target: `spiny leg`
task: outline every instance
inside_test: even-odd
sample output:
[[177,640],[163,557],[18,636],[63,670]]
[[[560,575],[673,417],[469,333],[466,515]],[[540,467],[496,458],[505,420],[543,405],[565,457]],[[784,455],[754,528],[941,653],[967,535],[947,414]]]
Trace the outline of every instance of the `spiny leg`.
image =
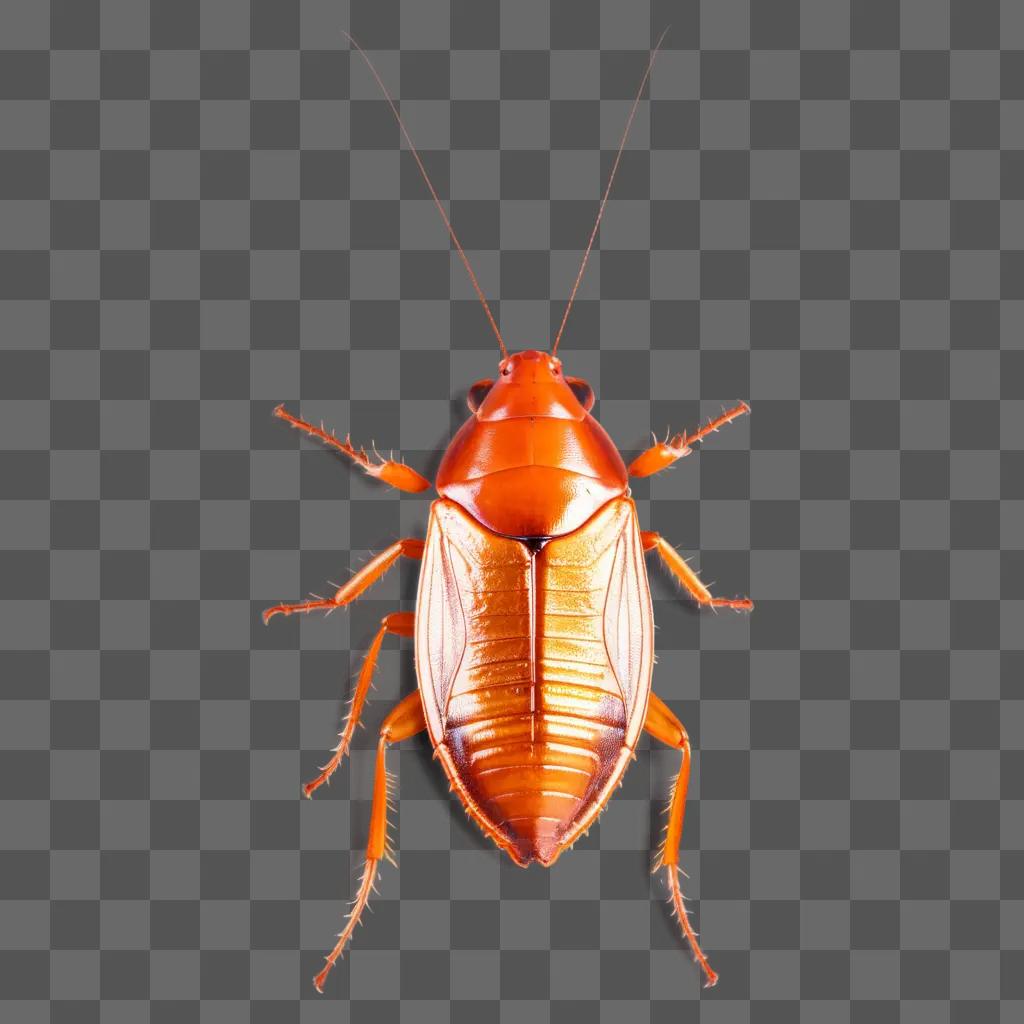
[[414,630],[414,613],[396,612],[385,617],[365,656],[353,697],[340,734],[338,744],[327,764],[323,766],[318,776],[303,786],[304,795],[310,799],[314,791],[328,781],[348,752],[355,729],[359,722],[372,681],[374,672],[385,635],[389,633],[401,636],[412,637]]
[[678,551],[659,534],[653,531],[641,531],[641,539],[645,551],[656,550],[667,568],[700,604],[709,607],[725,607],[749,612],[754,606],[750,598],[738,598],[732,599],[714,597]]
[[657,442],[638,456],[629,467],[629,475],[635,477],[646,477],[662,471],[682,457],[691,454],[693,443],[700,441],[726,424],[742,415],[750,412],[750,406],[745,402],[740,402],[737,406],[723,412],[691,435],[683,432],[664,442]]
[[314,979],[315,988],[322,993],[324,982],[352,935],[373,890],[380,861],[386,856],[392,860],[387,840],[388,778],[385,761],[385,752],[388,745],[410,738],[426,728],[419,691],[414,691],[393,707],[381,727],[377,749],[369,834],[363,871],[357,893],[343,929],[336,944],[326,959],[326,966]]
[[681,751],[681,764],[679,773],[675,781],[669,805],[665,836],[656,858],[654,870],[665,869],[673,907],[695,959],[705,973],[707,987],[715,986],[719,977],[712,968],[698,942],[697,933],[692,929],[679,884],[679,848],[681,843],[691,760],[691,749],[685,728],[669,707],[652,692],[649,701],[644,728],[654,738]]
[[420,492],[430,487],[430,481],[406,464],[385,459],[373,450],[379,461],[373,461],[363,448],[357,449],[352,445],[349,436],[343,442],[332,433],[290,414],[282,404],[274,409],[274,415],[296,428],[307,433],[350,458],[368,474],[400,490],[413,493]]
[[405,538],[396,542],[375,557],[354,574],[350,580],[338,589],[332,598],[310,600],[294,603],[277,605],[267,609],[262,613],[265,624],[276,614],[290,615],[294,613],[304,613],[316,610],[330,610],[347,605],[357,598],[385,574],[401,556],[421,560],[425,541],[413,538]]

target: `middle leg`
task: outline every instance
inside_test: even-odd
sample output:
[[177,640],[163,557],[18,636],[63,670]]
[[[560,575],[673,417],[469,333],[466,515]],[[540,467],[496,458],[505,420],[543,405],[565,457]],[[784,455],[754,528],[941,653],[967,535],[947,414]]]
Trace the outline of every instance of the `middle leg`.
[[290,615],[294,613],[306,613],[317,610],[331,611],[347,605],[356,599],[376,582],[402,557],[422,559],[425,541],[414,538],[404,538],[391,545],[368,562],[337,590],[331,599],[318,598],[295,603],[277,605],[265,610],[262,617],[266,625],[275,614]]
[[753,609],[753,602],[748,598],[722,598],[714,597],[699,577],[690,567],[680,553],[656,531],[642,531],[641,540],[645,551],[656,550],[667,568],[700,604],[709,607],[724,607],[747,611]]

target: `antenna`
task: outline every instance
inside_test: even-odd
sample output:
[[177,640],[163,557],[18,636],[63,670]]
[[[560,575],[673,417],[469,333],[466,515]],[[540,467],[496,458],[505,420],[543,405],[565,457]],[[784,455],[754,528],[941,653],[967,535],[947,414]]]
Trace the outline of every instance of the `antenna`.
[[359,44],[348,32],[344,32],[345,37],[361,56],[371,72],[387,101],[445,225],[456,248],[499,344],[503,358],[508,358],[508,353],[496,322],[479,283],[440,199],[428,175],[424,165],[393,99],[375,67],[367,54]]
[[666,26],[652,52],[628,117],[609,178],[589,240],[551,351],[552,356],[556,354],[571,309],[586,268],[589,258],[606,206],[630,130],[636,114],[642,94],[650,76],[657,55],[668,30]]

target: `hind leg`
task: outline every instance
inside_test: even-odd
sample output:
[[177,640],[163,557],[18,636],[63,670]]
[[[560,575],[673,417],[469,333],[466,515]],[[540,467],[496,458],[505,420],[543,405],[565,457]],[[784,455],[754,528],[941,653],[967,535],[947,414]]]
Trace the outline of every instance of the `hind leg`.
[[412,637],[414,629],[414,614],[407,612],[394,612],[385,617],[365,656],[353,697],[335,748],[328,763],[322,767],[319,776],[303,786],[304,795],[309,799],[317,788],[328,781],[347,753],[371,686],[373,675],[385,635],[389,633],[401,636]]
[[669,806],[665,837],[657,858],[655,869],[665,869],[673,907],[695,959],[706,975],[706,987],[713,987],[718,982],[718,975],[711,967],[697,940],[697,935],[690,923],[679,884],[679,849],[681,842],[690,769],[691,751],[686,730],[675,714],[652,691],[650,698],[644,728],[654,738],[681,751],[681,766],[673,788]]
[[393,707],[381,727],[377,750],[369,833],[362,876],[352,908],[336,944],[326,959],[326,965],[314,980],[315,987],[321,992],[327,977],[352,935],[369,900],[381,859],[386,856],[391,859],[387,838],[388,780],[385,761],[387,745],[410,738],[426,728],[419,691],[414,691]]

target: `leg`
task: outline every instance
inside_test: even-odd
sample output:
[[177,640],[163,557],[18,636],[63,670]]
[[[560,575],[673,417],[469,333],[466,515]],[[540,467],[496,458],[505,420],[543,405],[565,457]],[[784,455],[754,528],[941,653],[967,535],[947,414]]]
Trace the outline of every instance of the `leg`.
[[692,435],[681,433],[664,442],[657,442],[636,458],[629,467],[629,476],[646,477],[661,471],[674,463],[677,459],[690,454],[692,450],[690,446],[739,416],[751,412],[748,403],[741,403],[712,420]]
[[409,637],[413,636],[414,614],[398,612],[385,617],[366,654],[358,679],[355,691],[339,737],[339,742],[333,751],[333,755],[315,779],[303,786],[304,795],[310,799],[315,790],[330,779],[348,751],[371,685],[373,675],[385,635],[389,633]]
[[676,549],[657,533],[652,531],[641,531],[641,537],[645,552],[656,549],[666,567],[700,604],[709,607],[724,607],[748,611],[753,608],[753,602],[748,598],[727,599],[714,597]]
[[352,459],[355,463],[362,467],[367,474],[383,481],[400,490],[415,493],[429,488],[430,482],[420,474],[403,463],[383,459],[374,448],[374,453],[380,461],[374,463],[363,449],[355,449],[347,436],[343,443],[333,434],[308,422],[293,416],[282,405],[275,408],[274,415],[288,423],[292,426],[305,432]]
[[426,728],[419,691],[414,691],[394,706],[381,727],[377,751],[369,834],[363,871],[355,900],[336,944],[326,959],[326,967],[313,979],[317,990],[322,992],[325,980],[351,937],[373,889],[380,861],[385,856],[392,860],[387,841],[387,815],[389,783],[385,762],[386,745],[410,738]]
[[644,728],[654,738],[681,751],[681,766],[672,791],[664,839],[657,856],[654,870],[665,869],[673,907],[695,959],[706,975],[706,987],[713,987],[718,982],[718,975],[711,967],[697,940],[697,936],[690,923],[679,885],[678,873],[679,849],[681,842],[690,769],[691,751],[686,730],[672,711],[652,691],[650,698]]
[[347,605],[357,598],[378,580],[393,566],[400,556],[419,559],[423,557],[424,541],[412,538],[406,538],[396,542],[375,557],[361,569],[344,585],[338,589],[332,598],[311,600],[297,603],[276,605],[264,611],[263,617],[265,624],[276,614],[288,615],[298,612],[307,612],[315,610],[330,610]]

